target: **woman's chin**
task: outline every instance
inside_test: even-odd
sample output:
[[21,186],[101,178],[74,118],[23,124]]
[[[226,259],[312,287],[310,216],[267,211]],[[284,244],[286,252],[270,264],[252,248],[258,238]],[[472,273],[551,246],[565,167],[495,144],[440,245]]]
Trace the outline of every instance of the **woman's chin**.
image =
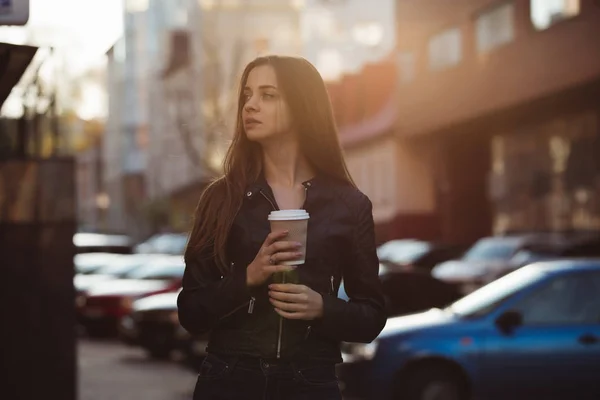
[[248,130],[250,131],[246,131],[246,135],[249,141],[260,143],[268,141],[276,137],[277,135],[271,132],[267,132],[256,130]]

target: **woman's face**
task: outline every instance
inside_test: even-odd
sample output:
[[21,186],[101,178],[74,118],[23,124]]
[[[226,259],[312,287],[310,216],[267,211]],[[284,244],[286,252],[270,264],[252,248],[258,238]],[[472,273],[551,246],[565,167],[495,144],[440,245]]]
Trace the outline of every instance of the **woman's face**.
[[249,74],[243,92],[243,103],[242,118],[245,133],[249,140],[257,142],[261,142],[275,138],[279,138],[283,135],[292,133],[292,125],[290,112],[281,92],[278,88],[277,76],[273,67],[269,65],[263,65],[253,68]]

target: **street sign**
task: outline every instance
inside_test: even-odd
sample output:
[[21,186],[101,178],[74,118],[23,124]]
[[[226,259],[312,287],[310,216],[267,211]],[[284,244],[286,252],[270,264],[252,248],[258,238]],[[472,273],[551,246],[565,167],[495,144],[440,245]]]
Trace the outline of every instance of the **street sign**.
[[25,25],[29,18],[29,0],[0,0],[0,26],[5,25]]

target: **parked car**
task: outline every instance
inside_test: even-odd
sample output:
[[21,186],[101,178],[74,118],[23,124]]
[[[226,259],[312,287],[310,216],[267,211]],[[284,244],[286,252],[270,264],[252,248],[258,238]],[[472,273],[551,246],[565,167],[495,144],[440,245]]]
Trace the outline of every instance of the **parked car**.
[[178,317],[177,298],[179,291],[149,296],[135,301],[130,314],[121,320],[120,329],[120,337],[125,343],[143,347],[153,358],[168,358],[173,351],[179,351],[185,356],[187,360],[193,363],[204,357],[206,353],[205,349],[208,342],[208,335],[194,337],[190,334],[180,325]]
[[107,265],[112,261],[118,258],[120,254],[101,252],[94,252],[90,253],[75,254],[74,259],[75,274],[92,274],[99,269]]
[[509,260],[525,245],[550,239],[551,235],[524,234],[519,235],[487,237],[479,240],[471,247],[465,253],[460,259],[442,262],[433,268],[432,275],[441,280],[461,286],[464,295],[489,282],[495,277],[510,268]]
[[76,248],[76,254],[84,253],[103,252],[112,253],[129,254],[133,252],[133,242],[131,238],[125,235],[94,233],[77,232],[73,238],[73,242]]
[[[395,316],[408,314],[425,310],[435,307],[444,307],[459,299],[462,295],[458,287],[454,285],[441,281],[422,271],[410,271],[394,266],[380,265],[379,274],[382,285],[383,292],[386,298],[386,303],[388,316]],[[342,282],[338,293],[338,297],[349,302],[349,298],[346,292],[344,283]]]
[[444,244],[412,239],[401,239],[389,241],[378,247],[377,252],[380,262],[387,265],[393,265],[402,267],[408,270],[415,269],[431,271],[434,266],[444,261],[455,259],[461,257],[465,250],[464,246]]
[[140,253],[148,253],[167,254],[180,255],[184,254],[188,239],[188,235],[181,233],[162,233],[151,236],[148,240],[135,246],[135,252]]
[[600,257],[600,235],[596,234],[580,234],[565,236],[563,240],[550,243],[533,243],[523,246],[509,261],[510,269],[502,274],[504,275],[533,262],[546,261],[565,258],[581,258]]
[[167,256],[158,256],[144,267],[137,269],[129,274],[126,279],[117,279],[98,283],[88,289],[78,303],[78,313],[81,317],[81,322],[88,333],[94,336],[117,333],[120,320],[130,313],[134,301],[143,297],[177,290],[181,287],[181,283],[185,266],[182,256]]
[[[77,273],[74,277],[74,283],[76,294],[76,303],[80,303],[85,302],[85,295],[88,290],[96,284],[113,279],[125,279],[134,271],[139,268],[143,268],[147,264],[151,262],[156,256],[141,254],[121,254],[123,255],[110,254],[113,256],[106,259],[104,265],[82,273]],[[81,315],[78,315],[78,320],[80,319]]]
[[355,344],[344,348],[344,363],[337,367],[344,394],[347,398],[424,400],[511,399],[600,399],[600,353],[600,259],[554,261],[531,264],[501,278],[466,296],[445,309],[434,309],[413,315],[391,318],[377,339],[369,344]]

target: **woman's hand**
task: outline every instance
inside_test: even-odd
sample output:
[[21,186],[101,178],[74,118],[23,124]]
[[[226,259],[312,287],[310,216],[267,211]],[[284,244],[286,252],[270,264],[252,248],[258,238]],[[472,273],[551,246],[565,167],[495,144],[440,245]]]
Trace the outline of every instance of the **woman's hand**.
[[290,319],[313,320],[321,317],[323,313],[323,300],[321,294],[304,285],[292,284],[271,284],[269,287],[269,295],[271,304],[275,307],[275,311],[284,318]]
[[302,245],[301,243],[281,240],[287,236],[289,232],[285,231],[281,232],[273,232],[269,234],[252,263],[247,268],[247,275],[246,282],[249,287],[257,286],[263,284],[274,272],[286,272],[295,269],[295,266],[278,265],[284,261],[288,261],[297,259],[302,256],[302,252],[298,251]]

